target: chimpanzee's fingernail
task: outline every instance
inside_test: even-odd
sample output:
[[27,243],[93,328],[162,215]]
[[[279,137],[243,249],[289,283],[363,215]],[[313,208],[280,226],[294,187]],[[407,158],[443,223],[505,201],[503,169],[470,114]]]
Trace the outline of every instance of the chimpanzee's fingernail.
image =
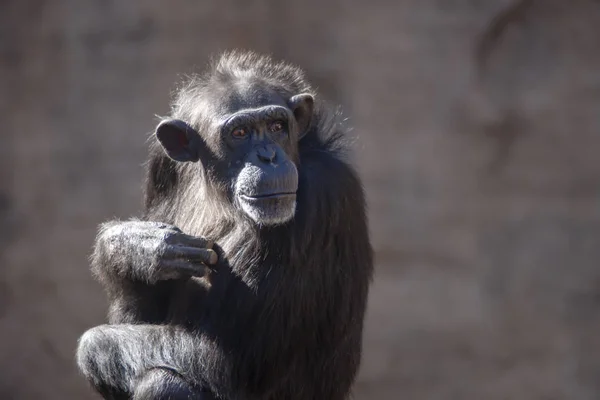
[[210,255],[209,262],[211,264],[213,264],[217,263],[218,259],[218,257],[217,253],[213,250],[208,250]]

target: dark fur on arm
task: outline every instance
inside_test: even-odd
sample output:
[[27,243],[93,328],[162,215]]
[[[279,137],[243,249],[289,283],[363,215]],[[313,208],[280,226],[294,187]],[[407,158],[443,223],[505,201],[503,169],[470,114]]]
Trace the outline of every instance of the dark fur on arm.
[[107,292],[110,301],[109,316],[109,323],[158,323],[163,322],[167,314],[169,304],[168,300],[175,287],[182,283],[174,281],[157,281],[158,254],[157,249],[162,243],[156,243],[152,246],[140,246],[138,239],[150,228],[163,229],[167,224],[156,223],[137,220],[128,221],[111,221],[101,225],[97,236],[91,261],[91,268],[93,273],[99,280]]

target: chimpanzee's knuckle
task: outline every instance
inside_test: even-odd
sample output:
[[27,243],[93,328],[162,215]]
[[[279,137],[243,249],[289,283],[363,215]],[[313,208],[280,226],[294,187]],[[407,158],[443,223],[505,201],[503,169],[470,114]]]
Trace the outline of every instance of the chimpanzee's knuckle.
[[172,245],[178,243],[181,239],[180,240],[180,235],[181,234],[172,232],[166,231],[162,231],[159,237],[161,241],[168,245]]

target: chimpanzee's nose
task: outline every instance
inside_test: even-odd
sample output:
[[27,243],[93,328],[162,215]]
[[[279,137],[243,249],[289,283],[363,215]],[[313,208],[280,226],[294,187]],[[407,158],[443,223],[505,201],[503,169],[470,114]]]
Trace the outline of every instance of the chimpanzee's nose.
[[258,158],[262,161],[265,162],[269,163],[274,161],[276,154],[276,152],[272,145],[266,145],[265,146],[261,146],[256,148]]

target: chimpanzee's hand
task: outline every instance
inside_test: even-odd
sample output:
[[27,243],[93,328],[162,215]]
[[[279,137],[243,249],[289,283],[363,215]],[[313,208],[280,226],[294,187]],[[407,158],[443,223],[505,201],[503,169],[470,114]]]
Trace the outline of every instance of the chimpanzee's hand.
[[207,265],[215,264],[218,259],[217,253],[211,249],[213,244],[205,239],[184,234],[181,230],[174,226],[162,223],[145,221],[116,221],[103,224],[97,239],[93,260],[93,267],[100,276],[114,273],[123,278],[128,278],[150,282],[195,276],[199,277],[206,274]]

